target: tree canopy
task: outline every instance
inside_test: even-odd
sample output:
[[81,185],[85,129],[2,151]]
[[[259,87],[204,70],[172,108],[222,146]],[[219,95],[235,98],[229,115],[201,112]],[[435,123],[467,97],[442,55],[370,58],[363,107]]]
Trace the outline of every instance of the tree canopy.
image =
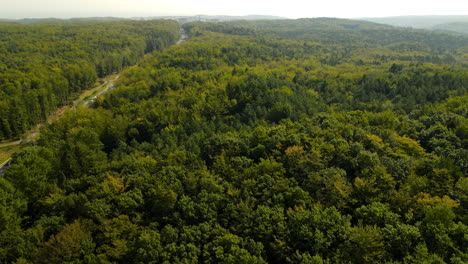
[[467,263],[468,241],[468,129],[468,69],[465,62],[468,38],[340,20],[321,19],[271,22],[193,23],[183,25],[191,37],[186,43],[153,53],[123,72],[115,90],[97,100],[92,109],[79,107],[45,129],[36,145],[18,153],[0,181],[0,258],[3,262],[30,263],[398,263]]

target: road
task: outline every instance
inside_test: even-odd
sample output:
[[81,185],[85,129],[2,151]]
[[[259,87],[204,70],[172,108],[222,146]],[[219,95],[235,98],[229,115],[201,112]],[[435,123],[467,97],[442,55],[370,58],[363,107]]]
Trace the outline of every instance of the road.
[[[114,79],[110,80],[107,84],[104,85],[108,86],[102,91],[87,101],[86,100],[83,104],[88,107],[89,107],[96,101],[97,97],[104,95],[110,91],[115,88],[114,82],[121,76],[119,75],[117,75]],[[175,45],[180,45],[188,40],[188,36],[183,28],[181,26],[180,31],[180,38],[176,43]]]
[[187,42],[188,36],[183,28],[180,28],[180,33],[181,37],[180,38],[176,43],[176,45],[179,45],[185,42],[186,40]]
[[102,91],[87,101],[84,101],[83,104],[87,107],[89,107],[96,101],[97,97],[104,95],[110,91],[115,88],[114,82],[121,76],[119,75],[117,75],[114,79],[110,80],[105,84],[106,86],[106,88]]
[[[100,96],[104,95],[110,91],[115,88],[114,82],[121,76],[116,74],[116,77],[110,80],[103,84],[107,87],[89,100],[78,100],[73,102],[74,107],[81,104],[89,108],[96,100]],[[24,140],[21,139],[19,140],[2,144],[2,147],[4,147],[21,144],[24,142],[34,142],[39,134],[39,129],[44,124],[38,124],[35,129],[34,129],[27,134]],[[54,120],[61,117],[65,111],[65,106],[64,108],[59,109],[48,117],[49,120]],[[175,45],[180,45],[187,41],[188,37],[184,29],[181,27],[180,32],[181,37],[176,43]],[[0,165],[0,177],[6,169],[11,165],[11,158],[6,161]]]
[[[84,105],[88,107],[89,107],[96,101],[97,97],[104,95],[110,91],[115,88],[114,82],[121,76],[119,75],[117,75],[114,79],[110,80],[107,84],[104,85],[108,86],[102,91],[87,101],[83,102]],[[180,45],[188,40],[188,36],[183,28],[181,26],[180,31],[180,38],[176,43],[175,45]]]

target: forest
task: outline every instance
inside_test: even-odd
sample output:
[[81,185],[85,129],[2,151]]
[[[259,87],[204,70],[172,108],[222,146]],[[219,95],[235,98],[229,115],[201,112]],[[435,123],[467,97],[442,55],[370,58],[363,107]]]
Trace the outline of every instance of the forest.
[[38,122],[46,120],[48,115],[60,106],[68,104],[78,93],[94,84],[98,77],[103,77],[131,65],[135,65],[144,54],[167,47],[178,39],[179,33],[179,25],[174,21],[158,21],[126,21],[116,22],[48,23],[33,25],[23,25],[15,23],[0,23],[0,140],[18,138],[25,132]]
[[[114,90],[96,101],[92,108],[80,107],[44,128],[35,144],[14,155],[12,163],[0,178],[0,262],[5,263],[320,263],[462,264],[468,261],[468,36],[392,27],[367,22],[325,18],[311,19],[215,23],[193,22],[182,25],[190,38],[182,45],[167,47],[177,37],[179,25],[174,22],[158,22],[154,37],[167,41],[150,49],[126,41],[103,54],[119,56],[139,50],[133,59],[99,74],[110,59],[94,49],[72,52],[70,59],[81,58],[94,77],[137,62],[123,71]],[[9,26],[13,33],[0,35],[23,41],[17,34],[37,28],[44,41],[50,38],[43,30],[64,30],[65,25]],[[101,35],[110,34],[121,26],[138,22],[125,21],[99,25],[116,25],[101,28]],[[82,89],[59,72],[67,85],[60,89]],[[65,49],[56,39],[42,49]],[[124,31],[131,39],[139,37],[145,30]],[[57,62],[66,61],[66,51],[57,51]],[[27,75],[20,66],[9,65],[18,74]],[[68,24],[81,33],[85,24]],[[145,50],[157,50],[138,61]],[[56,56],[44,57],[45,66]],[[41,79],[43,84],[53,86],[49,79]],[[32,87],[24,87],[25,92],[37,91]],[[3,118],[5,124],[17,119]]]

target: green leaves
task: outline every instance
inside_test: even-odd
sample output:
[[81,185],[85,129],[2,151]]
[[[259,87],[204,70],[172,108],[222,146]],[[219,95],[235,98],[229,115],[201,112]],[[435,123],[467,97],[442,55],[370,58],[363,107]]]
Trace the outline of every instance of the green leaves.
[[[142,62],[122,73],[116,88],[97,103],[95,109],[77,108],[43,130],[37,146],[17,154],[0,183],[0,262],[38,262],[114,263],[466,263],[468,187],[466,177],[466,93],[467,70],[456,65],[439,66],[448,50],[427,57],[434,46],[421,43],[428,33],[408,31],[357,22],[328,19],[317,20],[237,22],[221,24],[193,23],[185,25],[193,37],[185,44],[146,56]],[[0,114],[0,137],[14,134],[30,122],[29,113],[40,116],[71,95],[61,85],[77,92],[94,78],[86,53],[77,51],[66,55],[76,59],[57,61],[65,67],[53,67],[51,81],[45,77],[49,69],[37,72],[37,76],[12,71],[4,83],[0,82]],[[89,36],[90,47],[98,40],[101,48],[89,54],[101,75],[132,63],[146,50],[163,48],[176,36],[177,24],[173,22],[128,21],[110,25],[104,36]],[[441,42],[433,45],[456,46],[463,42],[445,43],[437,36],[426,36]],[[70,25],[69,33],[87,31]],[[120,32],[120,37],[110,38],[113,32]],[[21,100],[31,97],[29,106]],[[33,63],[23,66],[34,71]],[[42,48],[25,45],[24,49]]]
[[380,262],[384,259],[385,253],[383,239],[380,228],[373,226],[358,226],[352,228],[350,234],[348,252],[351,260],[355,263],[376,263]]
[[86,253],[92,253],[94,250],[94,246],[90,232],[83,225],[78,222],[74,222],[73,224],[67,225],[56,235],[54,235],[46,242],[42,246],[37,252],[35,256],[39,263],[60,263],[72,261],[82,258]]
[[50,150],[42,147],[31,147],[17,154],[14,158],[14,164],[6,171],[4,176],[19,190],[26,196],[31,203],[35,203],[36,202],[48,193],[50,184],[54,183],[56,179],[54,176],[54,170],[57,166],[53,162],[55,157]]

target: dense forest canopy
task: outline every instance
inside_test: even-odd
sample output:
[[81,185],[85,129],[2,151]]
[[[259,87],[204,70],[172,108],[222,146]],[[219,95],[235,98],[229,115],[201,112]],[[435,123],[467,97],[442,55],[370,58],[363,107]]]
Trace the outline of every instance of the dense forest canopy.
[[18,153],[0,181],[0,260],[11,263],[393,263],[444,263],[459,264],[468,262],[468,67],[468,38],[452,35],[409,30],[345,20],[319,19],[315,20],[233,22],[229,23],[191,23],[183,25],[190,37],[186,43],[153,53],[124,71],[115,90],[96,101],[94,108],[78,108],[45,129],[36,145]]
[[[312,42],[328,46],[332,49],[327,54],[335,64],[337,59],[341,60],[355,56],[357,60],[376,59],[374,63],[400,60],[426,62],[441,64],[447,64],[460,63],[467,67],[468,63],[467,50],[468,37],[455,34],[449,34],[424,30],[403,29],[385,25],[362,21],[327,18],[262,21],[235,21],[227,23],[197,23],[185,24],[188,29],[196,25],[200,29],[232,35],[236,35],[291,40],[307,41],[306,45]],[[192,34],[197,34],[196,29]]]
[[0,23],[0,140],[17,137],[41,120],[45,120],[51,111],[62,105],[69,103],[77,93],[93,84],[96,79],[120,70],[125,67],[135,64],[144,54],[155,50],[159,50],[172,44],[178,39],[179,31],[179,25],[174,21],[126,21],[122,22],[55,23],[35,25],[23,25],[12,23]]

